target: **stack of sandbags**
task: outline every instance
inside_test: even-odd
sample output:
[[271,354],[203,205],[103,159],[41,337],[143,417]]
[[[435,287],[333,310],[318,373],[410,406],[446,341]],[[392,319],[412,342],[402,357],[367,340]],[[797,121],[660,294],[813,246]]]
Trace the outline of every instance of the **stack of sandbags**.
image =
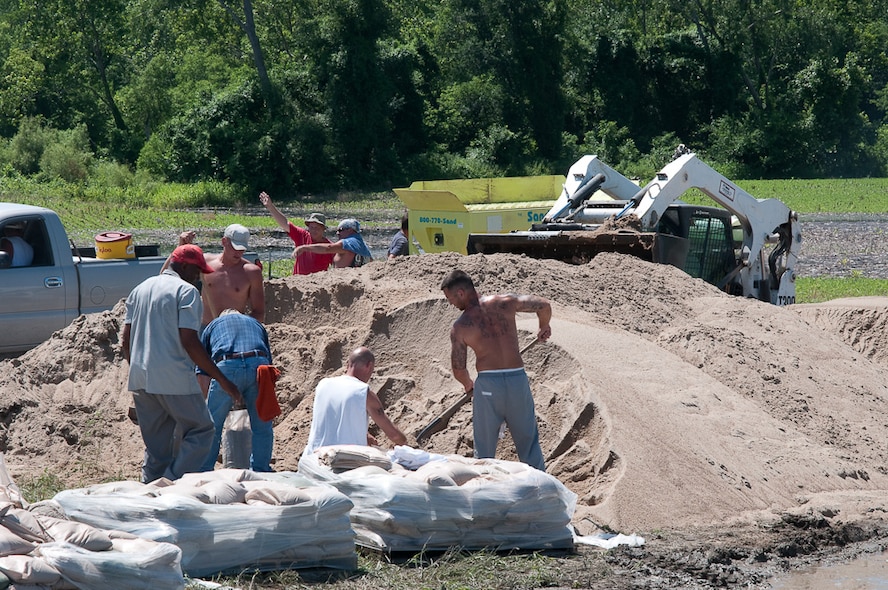
[[[355,503],[350,516],[360,545],[387,552],[435,550],[458,546],[469,549],[560,549],[573,547],[573,534],[570,524],[577,498],[555,478],[521,463],[488,459],[470,459],[455,455],[440,456],[415,470],[407,469],[391,461],[383,451],[369,447],[342,445],[321,448],[300,459],[299,472],[307,477],[333,485]],[[358,465],[356,458],[362,455],[367,457],[366,464]]]
[[0,504],[0,588],[6,588],[8,583],[20,586],[61,589],[100,590],[111,588],[123,590],[149,590],[157,588],[183,589],[185,584],[180,563],[181,551],[173,544],[142,540],[126,532],[99,529],[85,524],[69,521],[19,508],[10,503]]
[[28,505],[8,473],[2,452],[0,454],[0,588],[37,588],[57,590],[105,590],[109,588],[123,590],[184,589],[185,583],[180,562],[182,553],[176,545],[142,540],[128,533],[115,530],[102,530],[88,525],[65,520],[61,511],[46,511],[41,503]]
[[354,569],[357,564],[353,532],[348,517],[352,502],[333,487],[309,480],[293,472],[258,473],[247,470],[224,469],[212,472],[189,474],[174,482],[162,479],[147,485],[136,482],[116,482],[60,492],[53,499],[70,519],[98,527],[122,529],[143,539],[173,543],[182,550],[182,571],[194,577],[252,569],[265,571],[282,569],[320,567]]

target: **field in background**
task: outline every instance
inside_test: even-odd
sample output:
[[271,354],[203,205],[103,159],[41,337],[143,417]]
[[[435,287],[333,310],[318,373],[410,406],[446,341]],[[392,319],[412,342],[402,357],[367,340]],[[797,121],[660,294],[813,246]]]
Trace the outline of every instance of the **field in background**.
[[[91,244],[94,232],[111,230],[137,233],[151,230],[180,232],[186,230],[219,231],[230,223],[241,223],[255,229],[277,230],[276,224],[258,202],[233,206],[189,208],[171,207],[142,207],[112,197],[103,201],[76,199],[70,195],[52,196],[51,188],[43,187],[36,196],[26,197],[19,193],[20,187],[10,191],[6,183],[0,183],[0,199],[48,207],[58,212],[76,244]],[[865,179],[817,179],[751,180],[737,182],[739,186],[757,198],[777,198],[802,215],[823,213],[860,214],[888,213],[888,178]],[[350,217],[358,218],[366,229],[396,232],[404,207],[392,191],[370,194],[345,194],[320,198],[307,196],[299,200],[275,202],[288,218],[298,224],[308,212],[317,211],[334,220]],[[836,278],[800,276],[797,283],[797,302],[814,303],[841,297],[888,294],[888,280],[860,277]],[[189,192],[198,188],[167,186],[163,189],[174,194],[163,201],[174,204],[188,202]],[[271,269],[271,277],[286,276],[292,272],[292,262],[288,260],[274,260]],[[687,201],[711,204],[711,199],[695,191],[684,196]]]

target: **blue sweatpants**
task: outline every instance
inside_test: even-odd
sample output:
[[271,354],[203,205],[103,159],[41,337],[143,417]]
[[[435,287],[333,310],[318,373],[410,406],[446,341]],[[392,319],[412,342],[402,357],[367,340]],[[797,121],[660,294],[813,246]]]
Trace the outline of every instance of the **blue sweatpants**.
[[496,449],[500,425],[505,422],[515,443],[518,456],[521,461],[541,471],[545,471],[545,464],[540,445],[533,399],[526,373],[523,368],[479,372],[474,382],[473,407],[474,454],[476,458],[495,458]]

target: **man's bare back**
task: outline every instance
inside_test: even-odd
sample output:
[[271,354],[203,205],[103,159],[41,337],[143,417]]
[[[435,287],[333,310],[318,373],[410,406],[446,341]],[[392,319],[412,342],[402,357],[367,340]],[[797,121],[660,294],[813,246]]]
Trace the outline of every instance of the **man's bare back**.
[[[509,427],[520,460],[544,472],[545,462],[540,445],[532,394],[519,349],[516,321],[517,312],[531,312],[537,315],[539,323],[537,340],[546,341],[551,335],[550,323],[552,312],[550,303],[541,297],[530,295],[505,294],[480,297],[471,278],[464,271],[454,270],[445,277],[440,286],[449,303],[463,312],[451,327],[451,368],[453,375],[473,400],[473,433],[474,455],[479,458],[495,457],[498,438],[497,433],[504,423]],[[467,366],[467,352],[469,347],[475,352],[477,377],[473,380]]]
[[471,347],[475,354],[477,371],[484,371],[523,368],[523,362],[519,350],[516,321],[517,312],[535,312],[539,319],[538,339],[544,341],[550,337],[551,306],[548,301],[540,297],[531,295],[505,294],[479,297],[469,277],[460,271],[454,271],[441,286],[447,301],[463,312],[451,327],[451,368],[456,379],[469,391],[473,388],[473,381],[467,369],[467,349]]
[[453,326],[452,336],[461,341],[475,352],[477,371],[506,369],[523,367],[523,361],[520,354],[515,320],[519,305],[519,296],[508,294],[502,295],[484,296],[478,300],[478,305],[465,309]]

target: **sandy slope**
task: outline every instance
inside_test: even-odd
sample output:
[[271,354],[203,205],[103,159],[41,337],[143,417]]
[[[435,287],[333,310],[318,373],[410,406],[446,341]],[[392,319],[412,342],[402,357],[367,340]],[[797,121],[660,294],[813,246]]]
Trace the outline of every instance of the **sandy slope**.
[[[438,285],[448,271],[459,266],[475,277],[481,292],[510,291],[533,293],[550,298],[555,306],[552,340],[529,349],[525,358],[535,394],[542,443],[549,471],[579,495],[575,524],[582,533],[603,525],[626,532],[697,525],[719,525],[773,518],[784,512],[809,512],[845,520],[885,512],[888,420],[884,337],[888,300],[871,299],[784,308],[723,295],[714,288],[675,269],[617,255],[602,255],[581,267],[504,255],[463,257],[449,254],[419,256],[317,275],[274,280],[266,285],[269,330],[276,362],[283,372],[278,393],[285,412],[276,425],[275,469],[295,469],[308,433],[313,387],[320,378],[343,370],[344,357],[357,345],[366,344],[377,353],[377,374],[371,385],[380,388],[391,417],[411,436],[461,394],[450,374],[448,329],[457,312],[442,299]],[[79,320],[34,351],[0,365],[0,445],[14,477],[35,476],[46,470],[73,483],[137,477],[142,448],[137,428],[127,420],[126,363],[121,359],[118,339],[123,307]],[[467,406],[426,448],[438,452],[471,454],[471,412]],[[536,324],[533,316],[521,317],[520,328],[529,341]],[[501,458],[514,458],[508,436],[500,446]]]

